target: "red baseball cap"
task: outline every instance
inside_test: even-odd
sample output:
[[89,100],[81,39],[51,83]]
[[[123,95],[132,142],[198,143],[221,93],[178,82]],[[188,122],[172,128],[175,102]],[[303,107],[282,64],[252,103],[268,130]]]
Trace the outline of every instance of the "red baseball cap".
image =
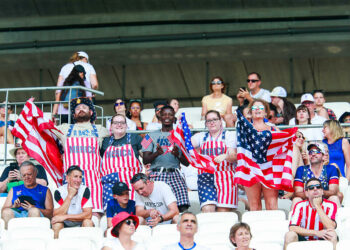
[[112,218],[112,224],[113,226],[111,231],[111,235],[115,237],[118,237],[114,234],[113,230],[119,223],[124,221],[130,218],[134,220],[136,223],[135,228],[136,230],[139,224],[139,220],[137,216],[131,213],[131,214],[128,213],[123,211],[119,213]]

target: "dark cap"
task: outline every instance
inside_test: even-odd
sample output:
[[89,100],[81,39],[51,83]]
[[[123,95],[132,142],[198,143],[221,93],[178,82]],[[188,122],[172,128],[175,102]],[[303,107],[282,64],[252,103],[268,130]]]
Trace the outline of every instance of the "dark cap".
[[77,72],[81,72],[85,74],[86,74],[86,72],[83,66],[79,65],[75,65],[74,68]]
[[162,105],[166,106],[167,105],[168,105],[167,101],[163,100],[158,100],[154,102],[153,105],[156,110],[157,106]]
[[112,191],[114,195],[122,195],[124,191],[130,191],[130,190],[127,185],[126,183],[122,182],[118,182],[112,187]]
[[350,116],[350,112],[344,112],[339,119],[340,124],[341,123],[344,123],[345,118],[348,116]]

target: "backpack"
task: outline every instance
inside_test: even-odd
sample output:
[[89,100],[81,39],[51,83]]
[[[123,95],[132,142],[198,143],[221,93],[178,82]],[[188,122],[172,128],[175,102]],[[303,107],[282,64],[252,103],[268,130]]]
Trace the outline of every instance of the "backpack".
[[[63,107],[67,109],[68,109],[69,105],[69,101],[76,98],[80,97],[84,97],[84,91],[79,89],[72,89],[71,92],[71,99],[69,99],[69,90],[63,90],[61,96],[60,101],[63,101],[67,103],[63,103]],[[79,82],[77,81],[70,86],[81,86]]]

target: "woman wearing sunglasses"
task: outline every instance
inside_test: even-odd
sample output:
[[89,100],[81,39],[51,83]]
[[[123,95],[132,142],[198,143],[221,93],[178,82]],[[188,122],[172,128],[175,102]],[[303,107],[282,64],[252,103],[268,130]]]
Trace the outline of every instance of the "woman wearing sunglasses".
[[136,125],[136,130],[143,130],[147,127],[148,123],[144,122],[141,121],[141,114],[140,116],[142,109],[142,101],[139,99],[131,99],[129,103],[129,111],[127,115],[127,117],[133,121]]
[[200,153],[214,157],[214,161],[218,163],[217,169],[213,174],[200,169],[198,171],[198,193],[201,205],[202,212],[227,212],[237,207],[238,202],[237,185],[233,185],[236,157],[236,136],[234,131],[224,131],[222,123],[220,113],[214,110],[209,110],[205,116],[205,124],[209,131],[195,134],[191,139],[193,147],[199,149]]
[[234,125],[234,117],[232,111],[232,98],[231,98],[224,94],[226,85],[221,77],[218,76],[213,78],[212,79],[209,86],[211,93],[211,94],[203,97],[202,102],[202,119],[204,119],[205,114],[210,110],[215,110],[219,112],[221,117],[225,120],[226,124],[226,127],[233,127]]
[[[113,106],[113,107],[115,114],[120,114],[126,117],[127,127],[127,130],[136,130],[136,123],[128,118],[127,119],[126,114],[127,109],[125,101],[121,100],[123,99],[117,98],[115,102]],[[111,125],[111,119],[107,121],[107,128],[110,132]]]
[[112,218],[112,222],[113,228],[112,226],[111,235],[115,238],[107,238],[103,245],[103,250],[144,250],[146,249],[145,245],[132,240],[131,238],[134,233],[139,225],[139,221],[138,217],[132,214],[125,212],[121,212]]
[[[272,179],[263,171],[266,170],[271,169],[270,164],[267,159],[267,151],[272,142],[272,135],[271,131],[278,131],[277,127],[272,127],[265,123],[265,119],[269,113],[269,107],[268,103],[262,100],[258,100],[254,99],[249,106],[252,120],[252,124],[245,119],[242,119],[242,114],[238,112],[239,123],[238,130],[240,134],[239,139],[239,144],[246,148],[244,152],[251,152],[252,156],[251,157],[255,159],[254,163],[250,163],[251,158],[243,157],[242,152],[244,151],[238,153],[238,166],[236,170],[237,172],[235,176],[237,183],[244,185],[250,209],[253,211],[262,209],[261,198],[261,194],[263,194],[265,201],[266,209],[271,210],[275,210],[279,207],[277,206],[278,194],[278,190],[266,187],[261,183],[261,179],[257,178],[258,174],[255,174],[255,168],[263,170],[261,174],[265,175],[267,180]],[[287,135],[289,136],[293,136],[294,131]],[[242,133],[249,133],[247,134],[241,134]]]

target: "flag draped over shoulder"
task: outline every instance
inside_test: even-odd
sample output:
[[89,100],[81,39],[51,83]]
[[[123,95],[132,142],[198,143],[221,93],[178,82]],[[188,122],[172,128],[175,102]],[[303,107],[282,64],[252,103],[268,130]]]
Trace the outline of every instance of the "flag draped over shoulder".
[[185,113],[182,113],[181,118],[178,122],[176,128],[172,131],[171,135],[172,137],[172,141],[180,147],[182,152],[185,156],[191,165],[196,168],[203,169],[207,172],[211,173],[215,172],[216,168],[216,164],[210,156],[199,154],[193,147],[191,141],[191,132],[188,126],[187,122],[185,118]]
[[260,181],[265,186],[274,189],[289,191],[293,191],[292,184],[292,161],[293,139],[297,130],[297,128],[286,129],[282,131],[257,131],[249,121],[245,119],[240,111],[237,111],[238,124],[237,125],[237,164],[235,178],[234,180],[235,184],[241,184],[249,187]]
[[56,129],[52,121],[45,118],[42,111],[34,104],[32,100],[28,100],[25,105],[12,131],[12,134],[22,140],[22,146],[25,151],[42,165],[54,180],[57,185],[62,184],[63,172],[63,164],[60,152],[56,142],[56,137],[52,130],[60,131]]

